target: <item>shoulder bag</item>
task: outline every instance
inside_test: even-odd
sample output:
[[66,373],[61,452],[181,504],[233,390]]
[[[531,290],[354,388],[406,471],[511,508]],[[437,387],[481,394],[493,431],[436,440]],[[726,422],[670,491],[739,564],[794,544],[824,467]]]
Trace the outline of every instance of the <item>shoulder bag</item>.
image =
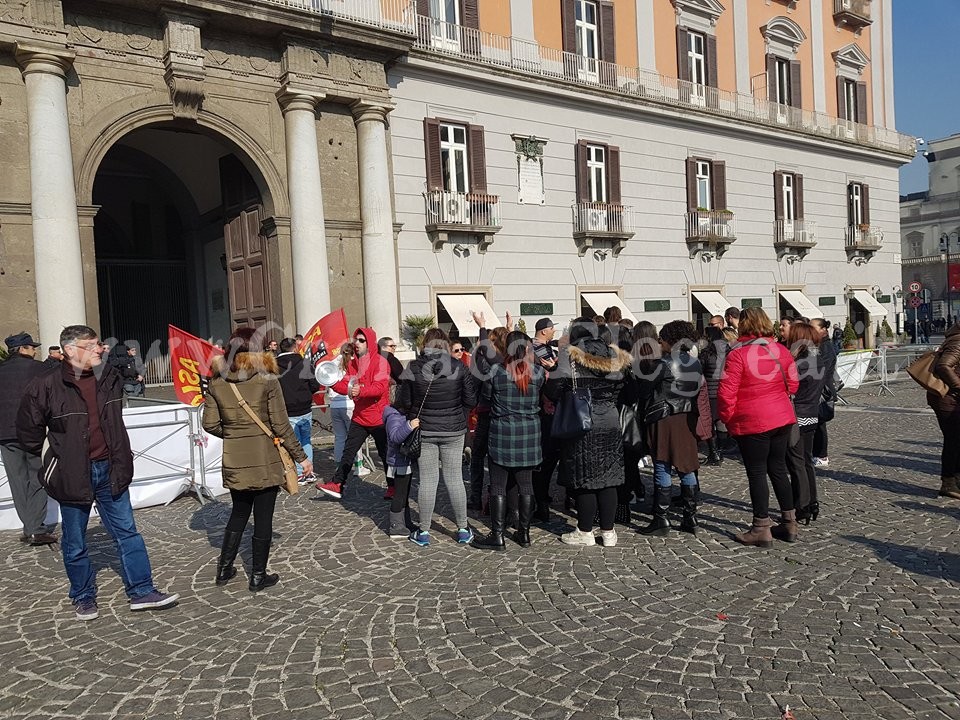
[[[421,430],[419,426],[414,428],[410,434],[399,446],[399,452],[411,460],[415,460],[420,457],[422,446],[422,439]],[[425,405],[433,381],[432,379],[429,383],[419,410],[416,417],[419,418]]]
[[559,440],[580,438],[592,429],[593,424],[592,411],[592,395],[589,388],[578,388],[576,374],[575,363],[571,360],[572,389],[564,393],[556,404],[551,429],[551,436]]
[[[766,341],[759,344],[761,344],[776,363],[784,381],[787,394],[791,401],[791,406],[793,403],[793,397],[789,391],[789,385],[787,377],[782,365],[777,357],[772,351]],[[795,447],[800,441],[800,431],[798,422],[795,421],[791,428],[788,443],[788,447]]]
[[284,446],[281,438],[275,436],[250,407],[246,400],[244,400],[235,383],[228,382],[241,407],[266,435],[272,438],[274,444],[278,451],[283,468],[284,476],[284,483],[281,487],[292,495],[299,494],[298,475],[295,462],[289,452]]
[[922,354],[905,369],[909,376],[917,383],[930,392],[943,397],[949,392],[949,387],[935,374],[934,369],[940,357],[941,353],[939,349]]

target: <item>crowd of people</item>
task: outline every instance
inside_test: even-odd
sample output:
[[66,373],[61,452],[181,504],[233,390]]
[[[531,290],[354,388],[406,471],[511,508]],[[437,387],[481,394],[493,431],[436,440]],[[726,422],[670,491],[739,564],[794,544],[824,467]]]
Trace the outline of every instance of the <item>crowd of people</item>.
[[[749,490],[752,514],[748,528],[733,537],[743,545],[764,548],[797,540],[800,524],[818,520],[817,468],[828,464],[827,429],[837,397],[836,347],[825,319],[783,318],[777,328],[762,308],[730,309],[698,331],[689,321],[631,323],[613,306],[603,316],[575,318],[559,339],[551,318],[538,320],[532,339],[508,318],[505,326],[488,328],[483,313],[473,314],[480,336],[474,347],[436,327],[426,331],[416,357],[406,367],[395,357],[396,341],[359,327],[337,353],[335,379],[324,382],[333,423],[335,472],[329,479],[315,479],[311,438],[312,404],[321,373],[298,352],[298,338],[286,338],[264,347],[253,328],[239,328],[224,345],[204,400],[203,429],[223,439],[223,482],[233,500],[213,581],[224,586],[237,574],[235,562],[245,527],[254,519],[249,590],[256,593],[280,581],[268,569],[276,497],[286,478],[277,445],[287,449],[301,477],[329,498],[342,499],[360,448],[372,437],[386,476],[387,534],[423,547],[431,544],[436,499],[442,479],[452,510],[456,542],[491,552],[532,545],[531,524],[551,522],[555,487],[563,492],[565,507],[577,524],[558,538],[567,545],[613,547],[640,507],[650,511],[636,530],[647,537],[697,532],[702,464],[717,466],[739,455]],[[22,541],[36,546],[60,542],[77,619],[97,618],[95,571],[88,557],[85,534],[93,504],[115,545],[131,610],[148,610],[175,605],[179,596],[160,591],[153,583],[146,547],[134,521],[128,489],[133,477],[133,457],[122,415],[122,399],[141,378],[129,348],[115,345],[109,356],[92,327],[70,326],[42,364],[34,359],[38,345],[26,332],[6,338],[11,357],[0,365],[0,446],[15,505],[23,524]],[[960,453],[953,441],[960,423],[960,325],[949,330],[935,368],[950,392],[928,398],[944,433],[941,495],[960,499]],[[47,495],[60,503],[62,538],[47,520]],[[653,471],[652,495],[647,506],[642,468]],[[487,532],[474,531],[468,512],[486,518]],[[408,501],[417,476],[417,521]],[[780,512],[770,516],[770,487]]]

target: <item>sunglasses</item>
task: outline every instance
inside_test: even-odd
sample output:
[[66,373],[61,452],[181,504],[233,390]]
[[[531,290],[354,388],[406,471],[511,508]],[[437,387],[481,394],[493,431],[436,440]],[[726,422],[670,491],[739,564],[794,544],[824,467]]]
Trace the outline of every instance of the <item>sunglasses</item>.
[[355,338],[354,341],[355,343],[366,344],[366,339],[357,337],[359,338]]
[[450,351],[454,354],[460,354],[463,352],[463,348],[455,348]]

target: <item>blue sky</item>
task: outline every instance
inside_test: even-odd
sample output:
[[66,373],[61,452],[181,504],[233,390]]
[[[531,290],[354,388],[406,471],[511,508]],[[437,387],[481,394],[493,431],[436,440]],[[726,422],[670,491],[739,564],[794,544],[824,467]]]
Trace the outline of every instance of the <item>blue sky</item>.
[[[897,130],[929,140],[938,139],[960,132],[960,85],[955,77],[960,64],[960,0],[894,0],[893,5],[895,108]],[[927,163],[920,155],[901,170],[901,194],[927,189]]]

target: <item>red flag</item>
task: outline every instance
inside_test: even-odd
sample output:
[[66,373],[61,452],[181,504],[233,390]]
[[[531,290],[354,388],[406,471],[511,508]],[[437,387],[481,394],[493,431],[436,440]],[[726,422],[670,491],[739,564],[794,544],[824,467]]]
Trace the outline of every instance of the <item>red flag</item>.
[[169,346],[173,384],[178,400],[183,403],[194,407],[203,404],[206,389],[212,376],[211,363],[214,358],[223,355],[223,351],[205,340],[192,335],[172,325],[168,325]]
[[341,308],[332,312],[318,320],[305,335],[301,343],[299,350],[308,360],[313,368],[318,363],[338,355],[341,345],[351,338],[347,326],[344,310]]

